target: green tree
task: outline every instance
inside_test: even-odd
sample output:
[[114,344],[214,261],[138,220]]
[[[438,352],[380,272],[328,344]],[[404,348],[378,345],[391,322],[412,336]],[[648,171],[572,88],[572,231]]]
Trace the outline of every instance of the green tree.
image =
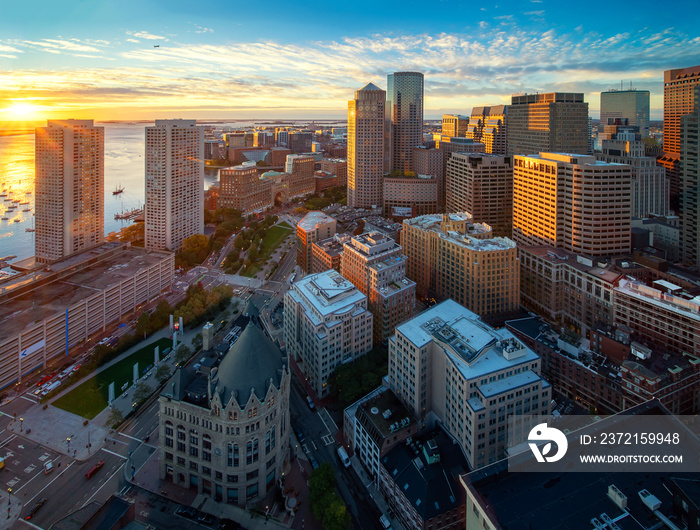
[[202,347],[203,343],[203,338],[202,333],[197,333],[194,337],[192,341],[192,345],[195,351],[199,351]]
[[169,365],[165,363],[161,363],[158,367],[155,373],[155,377],[159,384],[163,384],[172,374],[172,370]]
[[351,520],[350,516],[345,505],[340,498],[335,492],[332,492],[324,497],[326,507],[322,514],[321,521],[325,530],[346,530],[349,528]]
[[178,348],[175,353],[174,359],[177,365],[183,364],[189,360],[193,353],[191,349],[184,344],[181,344]]
[[309,477],[309,501],[313,511],[315,506],[320,505],[323,498],[326,493],[334,489],[336,481],[332,466],[327,462],[322,464],[311,473]]
[[148,399],[152,394],[154,390],[151,386],[142,381],[136,384],[134,391],[133,398],[135,403],[140,403]]
[[108,417],[106,421],[106,425],[110,426],[111,428],[115,428],[124,421],[124,417],[120,410],[115,408],[111,408]]
[[136,327],[135,331],[137,336],[146,336],[146,334],[150,333],[151,329],[150,315],[146,312],[142,312],[139,316],[136,323]]

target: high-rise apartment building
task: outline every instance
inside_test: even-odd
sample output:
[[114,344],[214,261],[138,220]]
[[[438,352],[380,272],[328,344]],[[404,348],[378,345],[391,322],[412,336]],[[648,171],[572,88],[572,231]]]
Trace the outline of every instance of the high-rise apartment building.
[[602,152],[595,153],[596,158],[602,161],[629,165],[632,169],[632,208],[631,213],[633,217],[649,218],[652,214],[665,217],[670,214],[669,205],[669,184],[664,168],[656,164],[656,157],[645,157],[645,145],[637,133],[626,131],[621,127],[617,127],[618,131],[613,134],[614,138],[602,140]]
[[695,110],[695,96],[694,92],[695,86],[700,85],[700,65],[686,68],[668,70],[664,72],[664,99],[663,146],[664,152],[678,155],[681,150],[681,118]]
[[147,249],[179,251],[185,239],[196,234],[202,234],[204,230],[203,179],[204,130],[196,125],[196,120],[156,120],[155,125],[146,128],[145,176],[146,180],[145,223],[145,244]]
[[527,414],[546,419],[550,413],[551,385],[540,376],[540,358],[505,328],[496,330],[481,321],[478,316],[452,300],[446,300],[397,327],[395,335],[389,342],[389,387],[415,417],[426,424],[439,421],[461,447],[471,467],[478,468],[504,457],[507,444],[507,416]]
[[629,253],[631,244],[631,200],[632,168],[627,165],[597,161],[594,156],[543,152],[537,155],[514,156],[513,211],[513,239],[520,245],[547,245],[591,256],[607,256]]
[[645,138],[649,136],[650,92],[646,90],[641,90],[632,89],[628,90],[613,90],[601,92],[600,97],[600,123],[604,125],[608,123],[608,119],[613,118],[627,118],[629,121],[629,125],[637,126],[642,137]]
[[512,102],[508,109],[507,146],[507,153],[525,155],[543,152],[588,153],[589,142],[588,127],[588,103],[584,103],[584,95],[580,93],[544,93],[546,94],[512,95]]
[[347,204],[351,207],[371,208],[382,204],[382,177],[384,173],[384,137],[386,92],[370,83],[355,93],[355,99],[348,102],[347,179],[348,192],[347,197]]
[[441,134],[446,136],[455,137],[464,137],[466,132],[469,121],[469,116],[446,114],[442,114],[442,121]]
[[491,225],[496,236],[510,236],[512,220],[513,176],[512,157],[492,154],[473,154],[453,153],[447,162],[446,179],[446,212],[469,212],[476,221]]
[[412,159],[413,148],[423,144],[423,115],[424,75],[419,72],[396,72],[388,75],[387,81],[386,104],[386,115],[388,136],[386,145],[387,155],[385,162],[387,172],[413,170]]
[[336,234],[337,221],[333,218],[320,211],[311,211],[297,223],[297,264],[305,274],[312,273],[312,246],[314,242],[329,238]]
[[341,273],[369,298],[369,309],[374,316],[374,341],[379,342],[386,342],[393,333],[396,326],[407,319],[413,314],[415,307],[416,284],[405,276],[405,257],[402,253],[402,247],[382,232],[372,232],[356,236],[345,243],[341,262]]
[[432,295],[440,299],[451,298],[475,313],[488,322],[500,324],[517,313],[520,301],[519,291],[520,273],[515,242],[507,238],[493,237],[491,227],[484,224],[476,224],[468,213],[452,213],[439,215],[428,215],[404,221],[402,239],[407,260],[407,275],[416,280],[418,293],[425,296]]
[[300,366],[310,384],[319,397],[325,397],[328,393],[328,378],[335,368],[343,363],[352,361],[372,350],[372,315],[367,309],[367,297],[334,269],[320,273],[309,275],[295,282],[284,298],[284,334],[287,351]]
[[386,175],[383,181],[383,211],[385,215],[394,218],[403,218],[435,213],[439,212],[439,197],[438,178],[429,175],[405,176],[396,176]]
[[700,132],[700,85],[696,85],[694,90],[695,102],[693,111],[681,118],[681,141],[680,164],[681,173],[680,186],[681,209],[680,213],[681,223],[681,258],[683,262],[696,267],[700,265],[700,172],[699,168],[700,156],[698,149],[698,136]]
[[104,240],[104,127],[94,127],[93,120],[71,120],[49,120],[46,127],[37,127],[35,133],[35,195],[36,199],[35,226],[35,255],[37,263],[49,263],[101,244]]
[[507,123],[508,105],[499,105],[497,106],[474,107],[472,111],[466,131],[465,136],[485,145],[485,153],[504,155],[507,153]]

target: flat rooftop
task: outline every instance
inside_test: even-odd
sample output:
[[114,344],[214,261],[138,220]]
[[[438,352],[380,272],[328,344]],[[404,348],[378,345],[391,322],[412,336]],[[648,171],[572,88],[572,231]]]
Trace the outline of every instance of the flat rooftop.
[[[539,357],[531,350],[519,341],[511,332],[504,328],[496,330],[486,324],[474,313],[449,298],[448,300],[434,306],[396,328],[405,338],[419,348],[435,341],[448,352],[456,368],[460,370],[468,380],[508,368],[537,361]],[[516,353],[511,356],[511,361],[504,357],[504,347]]]
[[[0,305],[0,337],[7,337],[15,335],[34,323],[61,313],[75,304],[136,274],[139,270],[153,266],[170,256],[169,252],[150,251],[137,247],[117,247],[107,245],[79,254],[35,272],[16,276],[0,285],[0,295],[4,300]],[[114,252],[94,265],[89,263],[108,251]],[[75,268],[75,272],[69,272]]]
[[323,224],[336,221],[333,218],[324,213],[320,211],[311,211],[298,222],[297,227],[301,228],[302,230],[307,231],[313,230],[319,228]]
[[397,429],[392,430],[390,427],[398,422],[400,430],[416,423],[410,412],[406,408],[394,394],[391,390],[387,389],[361,404],[357,409],[356,414],[360,414],[360,407],[365,415],[384,438],[387,438],[394,433]]
[[[349,281],[333,269],[320,273],[308,275],[294,283],[294,290],[288,292],[299,302],[306,305],[305,301],[311,304],[316,311],[324,317],[336,313],[344,313],[356,304],[366,300],[366,296]],[[304,296],[302,300],[295,291]]]

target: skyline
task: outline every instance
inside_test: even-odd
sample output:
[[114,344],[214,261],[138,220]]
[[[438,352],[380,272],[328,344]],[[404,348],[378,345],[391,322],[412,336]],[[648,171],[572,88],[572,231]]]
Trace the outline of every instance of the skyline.
[[371,4],[365,1],[306,12],[279,0],[261,6],[220,6],[214,14],[203,16],[200,9],[183,1],[126,1],[117,6],[106,2],[68,7],[40,0],[31,11],[16,5],[3,6],[0,28],[0,122],[70,118],[104,120],[138,120],[175,117],[207,119],[292,118],[343,118],[353,93],[370,81],[385,90],[390,72],[415,70],[425,74],[425,119],[437,119],[444,113],[468,114],[473,106],[509,104],[511,94],[541,92],[583,92],[593,118],[599,115],[600,91],[630,86],[651,92],[651,120],[663,118],[663,70],[700,64],[700,38],[694,33],[700,18],[691,2],[675,2],[674,9],[662,10],[647,0],[636,2],[634,12],[621,3],[606,5],[605,9],[576,12],[548,0],[502,2],[497,6],[470,8],[468,4],[440,2],[428,9],[419,2]]

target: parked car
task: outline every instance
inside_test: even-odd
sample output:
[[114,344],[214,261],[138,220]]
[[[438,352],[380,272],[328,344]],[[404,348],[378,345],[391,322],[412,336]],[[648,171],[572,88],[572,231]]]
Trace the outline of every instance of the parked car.
[[179,515],[185,518],[192,519],[196,519],[198,514],[198,510],[190,506],[181,506],[175,511],[176,515]]
[[207,525],[211,525],[214,521],[214,519],[210,514],[206,513],[202,513],[197,519],[200,523]]
[[315,405],[311,397],[307,396],[306,399],[308,405],[311,410],[313,410],[315,409]]

